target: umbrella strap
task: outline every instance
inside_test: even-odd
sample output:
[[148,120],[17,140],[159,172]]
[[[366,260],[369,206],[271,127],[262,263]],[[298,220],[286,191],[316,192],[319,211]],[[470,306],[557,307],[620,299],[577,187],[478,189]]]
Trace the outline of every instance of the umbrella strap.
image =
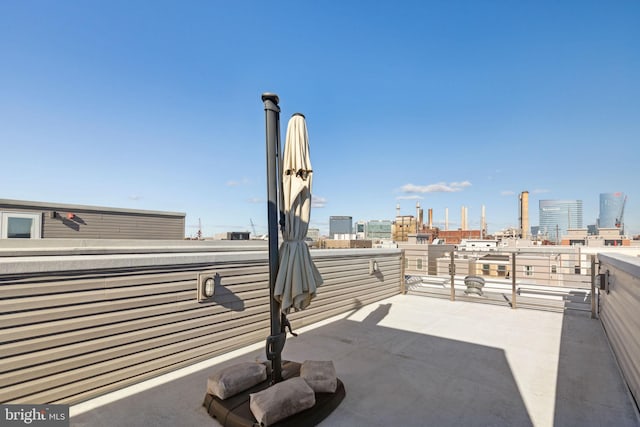
[[281,331],[286,334],[287,327],[292,336],[297,337],[298,335],[299,334],[292,332],[292,327],[290,322],[287,318],[284,312],[282,312],[281,315]]

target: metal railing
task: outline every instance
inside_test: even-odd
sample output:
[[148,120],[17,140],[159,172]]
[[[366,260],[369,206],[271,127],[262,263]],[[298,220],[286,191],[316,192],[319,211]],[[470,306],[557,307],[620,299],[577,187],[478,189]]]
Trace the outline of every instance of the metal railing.
[[[444,287],[444,276],[448,285],[448,297],[452,302],[457,299],[456,288],[461,286],[461,277],[476,276],[490,283],[489,288],[500,289],[500,293],[513,310],[519,306],[519,296],[528,295],[522,299],[527,301],[528,306],[538,304],[533,298],[537,296],[540,301],[547,301],[547,307],[552,299],[572,300],[576,304],[564,303],[563,309],[590,310],[592,319],[597,317],[597,260],[595,255],[582,253],[578,250],[567,250],[555,252],[547,251],[453,251],[438,259],[438,268],[435,276],[430,274],[424,275],[434,279]],[[408,290],[414,290],[422,284],[414,279],[408,286]],[[590,304],[590,309],[583,308],[588,299]],[[583,297],[582,305],[576,302]],[[445,292],[440,292],[441,297],[445,296]]]

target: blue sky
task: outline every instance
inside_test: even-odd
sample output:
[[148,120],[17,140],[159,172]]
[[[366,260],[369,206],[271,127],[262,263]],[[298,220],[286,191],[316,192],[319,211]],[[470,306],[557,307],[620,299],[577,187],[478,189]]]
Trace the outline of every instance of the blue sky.
[[188,235],[196,233],[199,218],[205,235],[250,228],[253,221],[259,234],[267,231],[263,91],[279,94],[283,137],[290,114],[301,111],[307,118],[314,174],[312,225],[326,234],[331,215],[351,215],[354,220],[393,219],[397,203],[403,214],[414,214],[417,200],[425,210],[433,207],[435,223],[442,223],[448,206],[450,227],[460,226],[460,206],[468,206],[469,225],[479,227],[481,206],[485,205],[489,232],[517,224],[517,193],[529,190],[531,225],[537,225],[539,199],[582,199],[585,225],[596,222],[599,192],[623,191],[629,196],[625,213],[627,231],[640,234],[640,24],[640,1],[541,1],[291,2],[143,1],[4,1],[0,3],[0,198],[186,212]]

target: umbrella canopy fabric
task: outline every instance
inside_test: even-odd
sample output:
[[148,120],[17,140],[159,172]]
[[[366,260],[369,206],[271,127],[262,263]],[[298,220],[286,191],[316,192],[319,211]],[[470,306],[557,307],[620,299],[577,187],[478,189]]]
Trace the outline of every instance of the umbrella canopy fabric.
[[290,309],[301,310],[307,307],[316,294],[316,288],[322,284],[323,280],[311,257],[308,245],[305,241],[308,229],[311,207],[312,170],[309,153],[308,133],[304,116],[300,114],[294,114],[288,123],[285,146],[282,163],[282,182],[283,204],[282,208],[284,212],[285,220],[283,235],[283,242],[280,248],[280,263],[275,285],[274,297],[280,302],[282,311],[288,313]]

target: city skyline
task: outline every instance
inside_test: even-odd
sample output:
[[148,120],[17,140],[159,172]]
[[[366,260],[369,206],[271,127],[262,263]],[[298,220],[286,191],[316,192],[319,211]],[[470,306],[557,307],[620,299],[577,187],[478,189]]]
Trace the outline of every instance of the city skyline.
[[[545,215],[543,211],[548,206],[553,206],[554,208],[559,205],[563,206],[564,211],[562,218],[566,221],[559,221],[554,215],[553,222],[554,226],[562,224],[561,228],[563,232],[560,237],[566,233],[567,228],[583,228],[587,230],[588,226],[614,228],[615,224],[611,225],[609,224],[612,220],[599,226],[598,222],[603,218],[597,217],[593,219],[583,218],[583,200],[574,200],[542,199],[542,197],[534,207],[529,206],[528,218],[530,223],[527,231],[527,235],[531,236],[531,227],[538,228],[545,229],[545,225],[541,224],[540,218]],[[466,208],[468,212],[468,206],[462,205],[456,210],[448,209],[448,230],[454,230],[460,228],[462,217],[461,208]],[[427,224],[427,215],[428,207],[421,206],[419,200],[414,206],[413,212],[408,212],[400,211],[400,215],[416,217],[417,215],[416,209],[419,207],[423,212],[423,226]],[[566,209],[567,202],[576,204],[577,211],[572,214],[577,217],[571,219],[571,227],[567,227],[566,215],[572,213],[571,209]],[[603,214],[602,208],[603,196],[608,196],[613,195],[624,198],[624,193],[616,192],[618,193],[603,193],[599,194],[600,206],[599,216]],[[440,219],[433,219],[433,225],[443,230],[445,229],[446,210]],[[353,219],[352,225],[362,222],[386,220],[390,221],[395,220],[395,216],[389,219],[376,219],[358,220],[347,215],[338,217],[348,217]],[[477,221],[474,219],[467,221],[478,225],[466,228],[480,230],[482,216]],[[549,229],[544,232],[551,234],[554,242],[556,238],[555,232]],[[621,204],[615,206],[617,214],[621,213]],[[519,224],[515,223],[512,228],[517,229]],[[624,220],[620,226],[624,226],[625,222]],[[533,225],[531,218],[535,218]],[[433,212],[435,218],[437,213]],[[398,207],[396,204],[396,214]]]
[[178,212],[187,213],[186,235],[194,235],[200,222],[205,236],[231,231],[267,231],[264,112],[260,94],[275,91],[280,97],[282,135],[293,112],[306,114],[314,178],[311,226],[328,235],[330,216],[349,215],[354,221],[394,219],[398,203],[403,215],[414,215],[416,201],[425,210],[433,208],[435,226],[443,226],[445,208],[449,209],[449,229],[460,226],[460,206],[467,206],[469,228],[480,228],[481,206],[485,206],[489,233],[518,225],[518,193],[529,190],[530,225],[535,226],[539,199],[583,200],[584,226],[597,222],[600,193],[623,192],[628,198],[624,216],[627,235],[640,234],[640,190],[636,189],[640,107],[640,25],[640,2],[623,1],[610,8],[592,0],[574,4],[551,2],[407,2],[400,5],[359,2],[321,4],[248,2],[239,4],[208,2],[148,4],[8,1],[0,4],[0,42],[5,66],[0,69],[0,138],[4,161],[0,173],[0,198]]

